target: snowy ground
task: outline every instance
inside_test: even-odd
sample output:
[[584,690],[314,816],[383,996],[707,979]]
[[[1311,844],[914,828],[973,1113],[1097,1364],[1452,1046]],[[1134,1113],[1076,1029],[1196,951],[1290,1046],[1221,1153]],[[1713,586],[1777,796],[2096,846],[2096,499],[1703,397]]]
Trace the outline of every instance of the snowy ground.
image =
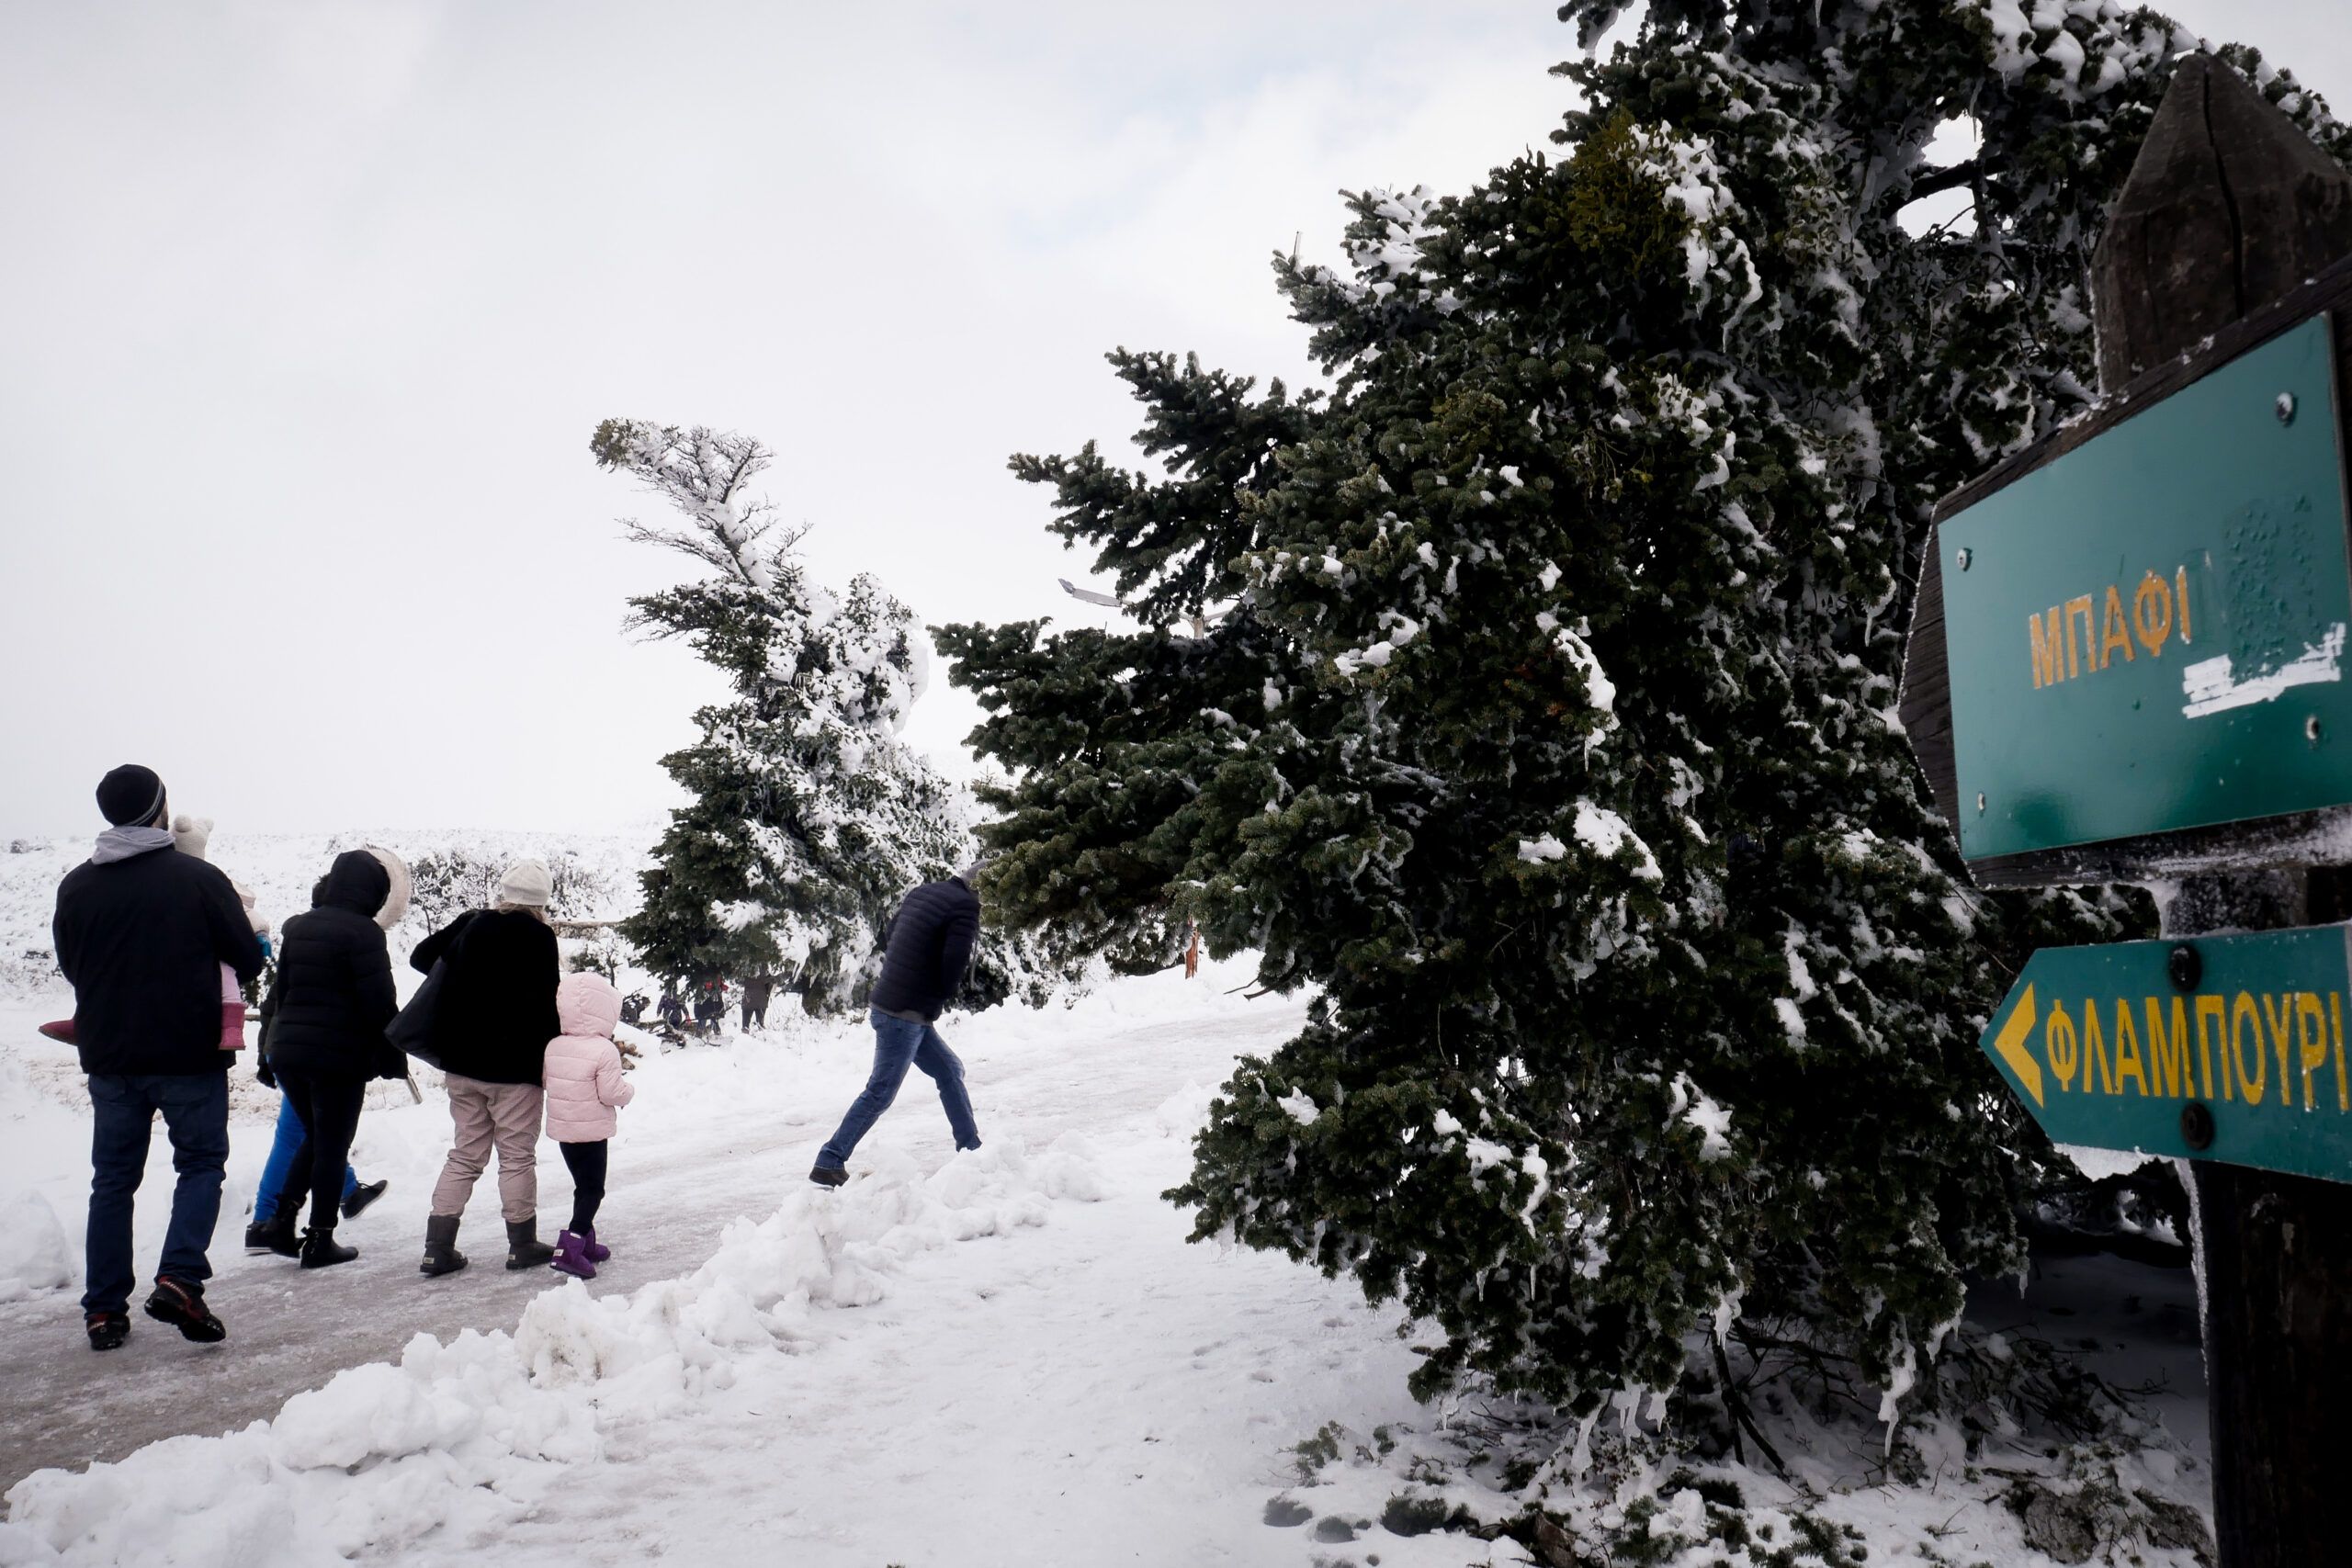
[[[1878,1433],[1767,1416],[1789,1466],[1659,1463],[1607,1495],[1560,1473],[1506,1481],[1482,1454],[1510,1412],[1416,1406],[1402,1388],[1412,1359],[1394,1313],[1282,1259],[1184,1243],[1185,1219],[1157,1198],[1187,1171],[1187,1138],[1237,1053],[1270,1050],[1298,1025],[1297,1003],[1233,997],[1241,969],[1110,985],[1072,1007],[951,1020],[989,1146],[956,1157],[926,1081],[915,1077],[833,1194],[804,1181],[811,1156],[865,1074],[868,1032],[784,1016],[764,1036],[649,1058],[618,1139],[603,1229],[617,1255],[591,1287],[501,1270],[492,1184],[478,1190],[464,1237],[476,1267],[436,1282],[415,1275],[425,1194],[446,1143],[446,1106],[383,1085],[363,1122],[356,1160],[392,1192],[345,1233],[358,1263],[313,1275],[236,1247],[275,1100],[242,1091],[212,1295],[232,1337],[199,1348],[141,1316],[123,1350],[93,1357],[75,1314],[88,1122],[72,1058],[32,1032],[65,1010],[56,993],[0,998],[0,1563],[320,1564],[344,1561],[859,1564],[1360,1563],[1387,1568],[1544,1561],[1513,1540],[1416,1529],[1409,1505],[1498,1520],[1533,1499],[1597,1533],[1647,1507],[1663,1563],[1903,1561],[2013,1568],[2063,1560],[2029,1548],[2010,1495],[2027,1475],[2081,1483],[2053,1451],[1941,1466],[1920,1485],[1886,1484]],[[2203,1408],[2188,1277],[2097,1258],[2051,1264],[2021,1300],[2011,1284],[1979,1291],[1971,1315],[1984,1327],[2060,1338],[2113,1382],[2154,1389],[2148,1406],[2174,1436],[2103,1461],[2121,1486],[2203,1506]],[[1726,1486],[1772,1538],[1736,1551],[1700,1538]],[[160,1134],[139,1217],[143,1267],[160,1238],[171,1173]],[[550,1232],[569,1197],[561,1166],[544,1145],[541,1208]],[[1803,1517],[1836,1525],[1840,1555],[1795,1554]],[[2118,1561],[2188,1564],[2190,1553],[2134,1543]],[[295,887],[323,840],[266,874]],[[0,918],[31,897],[0,874]]]

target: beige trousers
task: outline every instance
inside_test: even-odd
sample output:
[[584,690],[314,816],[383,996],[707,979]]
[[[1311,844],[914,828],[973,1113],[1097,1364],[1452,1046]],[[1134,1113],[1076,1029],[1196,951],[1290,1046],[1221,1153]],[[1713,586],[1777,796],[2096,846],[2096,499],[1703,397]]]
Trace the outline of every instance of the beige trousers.
[[456,1132],[455,1142],[432,1195],[431,1213],[436,1216],[460,1215],[495,1148],[503,1217],[510,1223],[537,1217],[536,1148],[541,1131],[544,1093],[541,1086],[487,1083],[449,1073],[446,1081]]

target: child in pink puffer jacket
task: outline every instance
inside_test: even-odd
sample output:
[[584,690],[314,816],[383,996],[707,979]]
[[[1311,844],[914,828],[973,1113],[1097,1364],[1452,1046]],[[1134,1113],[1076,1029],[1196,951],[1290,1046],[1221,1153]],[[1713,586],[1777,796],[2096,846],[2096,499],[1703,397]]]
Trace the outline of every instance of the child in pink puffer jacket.
[[561,1034],[548,1043],[543,1062],[546,1134],[557,1141],[575,1185],[571,1223],[560,1235],[550,1267],[585,1280],[596,1276],[595,1264],[610,1258],[610,1250],[597,1243],[594,1224],[605,1188],[608,1141],[616,1130],[616,1110],[633,1100],[633,1087],[626,1081],[622,1060],[612,1036],[620,1016],[621,998],[613,986],[593,973],[566,976],[557,990],[557,1007]]

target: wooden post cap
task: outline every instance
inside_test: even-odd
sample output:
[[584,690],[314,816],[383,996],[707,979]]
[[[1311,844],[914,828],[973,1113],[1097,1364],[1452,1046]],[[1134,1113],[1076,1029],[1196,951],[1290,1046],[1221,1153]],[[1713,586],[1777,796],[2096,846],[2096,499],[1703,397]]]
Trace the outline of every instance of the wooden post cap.
[[2326,265],[2352,252],[2352,177],[2232,68],[2201,52],[2181,60],[2092,257],[2091,276],[2101,388],[2110,392],[2221,329],[2289,293]]

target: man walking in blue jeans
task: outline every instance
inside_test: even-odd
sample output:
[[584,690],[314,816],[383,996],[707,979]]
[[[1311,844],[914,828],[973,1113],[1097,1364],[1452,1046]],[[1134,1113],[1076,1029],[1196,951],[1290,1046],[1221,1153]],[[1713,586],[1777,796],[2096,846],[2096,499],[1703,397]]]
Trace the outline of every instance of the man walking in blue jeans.
[[883,971],[870,999],[870,1020],[877,1038],[871,1078],[816,1160],[809,1179],[822,1186],[838,1187],[848,1179],[845,1164],[857,1144],[893,1100],[910,1065],[935,1080],[958,1150],[981,1146],[960,1062],[932,1025],[963,984],[978,932],[979,905],[972,886],[978,864],[949,880],[924,884],[907,895],[891,924]]
[[132,1232],[133,1198],[143,1176],[154,1114],[162,1111],[173,1147],[177,1179],[161,1265],[144,1310],[195,1342],[219,1342],[226,1329],[204,1303],[208,1246],[217,1221],[228,1143],[227,1069],[233,1058],[222,1031],[222,967],[245,983],[260,975],[264,953],[229,878],[200,857],[175,852],[163,781],[150,769],[127,764],[107,773],[96,793],[110,828],[98,835],[92,857],[61,883],[52,929],[58,964],[75,990],[74,1039],[94,1108],[92,1193],[86,1237],[85,1329],[94,1350],[115,1349],[130,1337],[129,1298],[135,1282]]

